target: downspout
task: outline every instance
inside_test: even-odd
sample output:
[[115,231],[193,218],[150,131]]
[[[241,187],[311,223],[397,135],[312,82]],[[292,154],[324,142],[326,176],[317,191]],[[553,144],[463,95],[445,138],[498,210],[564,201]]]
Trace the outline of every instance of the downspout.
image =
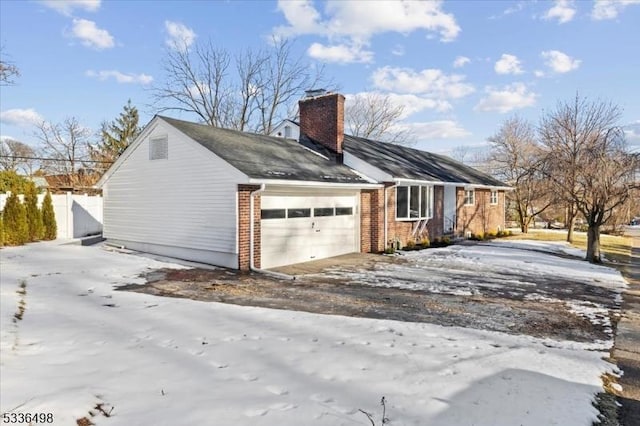
[[290,275],[266,270],[255,267],[254,258],[255,247],[254,246],[254,237],[255,233],[254,228],[254,219],[255,205],[254,200],[256,195],[261,193],[265,191],[266,185],[267,184],[261,183],[260,188],[250,193],[250,269],[251,271],[265,274],[273,276],[277,278],[291,280],[295,280],[295,276]]
[[256,195],[264,192],[266,188],[266,184],[260,184],[260,188],[250,193],[250,270],[255,270],[254,259],[254,209],[255,211],[254,204],[254,200]]
[[396,182],[394,185],[387,187],[385,185],[384,192],[384,249],[385,251],[388,247],[387,248],[388,241],[388,195],[387,191],[388,189],[392,189],[398,186],[400,184]]

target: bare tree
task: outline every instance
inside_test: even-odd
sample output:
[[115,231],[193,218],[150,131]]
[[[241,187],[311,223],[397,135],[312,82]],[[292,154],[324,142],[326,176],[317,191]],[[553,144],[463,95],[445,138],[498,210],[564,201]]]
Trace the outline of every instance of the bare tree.
[[277,122],[287,116],[287,109],[310,87],[314,86],[321,78],[322,70],[316,72],[300,59],[293,56],[291,42],[284,40],[274,40],[271,48],[256,51],[248,49],[233,58],[227,50],[215,47],[210,41],[205,44],[196,44],[194,50],[186,47],[169,51],[163,65],[165,76],[165,82],[153,88],[153,98],[160,111],[182,111],[196,114],[202,122],[215,126],[269,134]]
[[82,164],[82,160],[87,160],[87,148],[89,139],[92,134],[91,129],[82,126],[74,116],[66,119],[61,123],[54,123],[43,121],[36,125],[36,131],[34,135],[41,142],[41,151],[43,155],[48,160],[42,162],[42,166],[51,173],[66,175],[66,185],[73,186],[83,183],[79,171]]
[[28,175],[32,174],[36,154],[34,149],[29,145],[13,139],[2,139],[0,142],[0,166],[3,170],[16,171],[21,171]]
[[232,108],[231,100],[232,90],[228,80],[228,75],[231,59],[229,54],[224,50],[216,48],[209,42],[205,44],[197,44],[194,50],[190,50],[187,46],[177,49],[169,49],[162,65],[165,73],[164,85],[153,87],[153,97],[161,112],[168,111],[178,111],[194,113],[205,123],[213,126],[226,127],[230,109]]
[[399,144],[407,144],[409,141],[409,134],[407,130],[398,125],[404,111],[404,106],[400,105],[394,105],[390,96],[374,92],[364,92],[354,96],[347,103],[345,110],[345,126],[351,135],[371,139],[382,140],[388,142]]
[[4,47],[0,45],[0,86],[6,86],[15,84],[15,78],[20,76],[20,72],[17,66],[10,62],[6,60],[6,56],[3,51],[4,51]]
[[621,117],[621,110],[613,103],[600,101],[591,102],[577,94],[573,101],[558,104],[556,109],[543,117],[540,128],[542,140],[548,151],[545,160],[545,171],[569,203],[575,206],[576,210],[584,215],[588,225],[587,236],[587,261],[601,263],[600,246],[600,227],[608,222],[616,208],[624,204],[637,184],[633,178],[638,166],[637,156],[627,153],[624,133],[618,123]]
[[515,116],[506,120],[496,134],[488,139],[492,146],[491,159],[496,177],[504,181],[513,187],[513,191],[506,192],[506,197],[509,203],[514,207],[521,231],[527,233],[530,225],[536,216],[540,214],[550,207],[554,201],[550,187],[549,180],[540,172],[538,167],[543,156],[542,150],[536,141],[534,128],[530,123],[519,117]]

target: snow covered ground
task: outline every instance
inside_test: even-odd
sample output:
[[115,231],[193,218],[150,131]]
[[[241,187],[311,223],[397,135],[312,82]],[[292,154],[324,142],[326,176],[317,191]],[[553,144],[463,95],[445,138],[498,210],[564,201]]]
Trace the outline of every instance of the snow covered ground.
[[[590,425],[598,413],[590,401],[602,389],[600,375],[616,368],[602,359],[611,342],[577,343],[426,324],[332,316],[157,297],[138,293],[114,291],[114,286],[142,282],[138,275],[151,269],[182,267],[138,256],[106,251],[102,248],[61,245],[52,242],[1,250],[0,310],[0,408],[3,413],[53,413],[55,425],[71,425],[84,416],[99,425],[303,425],[370,425],[362,410],[370,412],[379,425],[382,408],[378,402],[384,396],[390,425]],[[450,262],[467,262],[477,274],[493,265],[519,269],[524,275],[551,268],[558,276],[578,276],[587,285],[621,288],[620,276],[606,268],[596,269],[578,260],[562,259],[539,266],[531,263],[516,249],[507,246],[453,246],[446,255],[432,255],[441,265],[429,264],[430,270],[445,276]],[[94,409],[98,403],[109,418]],[[540,250],[554,250],[542,242]]]

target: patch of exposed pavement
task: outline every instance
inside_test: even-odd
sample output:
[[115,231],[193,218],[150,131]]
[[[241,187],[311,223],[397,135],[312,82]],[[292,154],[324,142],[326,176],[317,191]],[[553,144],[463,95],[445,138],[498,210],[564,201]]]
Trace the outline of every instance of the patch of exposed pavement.
[[[478,284],[470,294],[449,294],[442,292],[371,286],[341,277],[340,270],[333,269],[329,274],[303,275],[292,281],[258,273],[245,273],[223,269],[195,269],[178,270],[168,269],[153,271],[145,275],[147,284],[123,286],[118,289],[157,295],[271,308],[304,311],[316,313],[428,323],[530,335],[536,337],[588,342],[612,339],[612,324],[618,319],[615,293],[610,290],[564,279],[524,276],[506,270],[498,279],[501,285],[483,285],[482,276],[477,277]],[[604,316],[614,316],[594,320],[569,309],[571,302],[604,307]],[[365,271],[375,274],[376,263],[341,267],[343,273],[350,270]],[[401,258],[390,262],[404,262]]]

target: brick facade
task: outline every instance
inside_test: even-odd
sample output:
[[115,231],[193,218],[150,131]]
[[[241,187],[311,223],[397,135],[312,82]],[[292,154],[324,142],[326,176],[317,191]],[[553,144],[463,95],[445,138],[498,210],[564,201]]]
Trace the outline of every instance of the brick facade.
[[[258,190],[261,186],[253,185],[238,185],[238,264],[238,269],[246,271],[250,269],[250,227],[251,223],[250,218],[250,212],[251,192]],[[260,196],[258,193],[254,198],[254,266],[260,269],[261,251],[261,228],[260,224],[261,210]]]
[[464,205],[464,188],[456,187],[457,211],[457,233],[465,237],[468,233],[479,234],[484,234],[504,229],[505,195],[505,191],[498,191],[498,204],[490,204],[490,189],[475,189],[475,201],[474,205]]
[[338,154],[342,154],[342,148],[344,137],[344,107],[345,97],[337,92],[306,99],[299,100],[300,133],[305,135],[318,142]]
[[384,189],[366,190],[361,191],[360,204],[360,221],[361,241],[360,248],[361,252],[379,252],[383,251],[385,247],[384,242]]

